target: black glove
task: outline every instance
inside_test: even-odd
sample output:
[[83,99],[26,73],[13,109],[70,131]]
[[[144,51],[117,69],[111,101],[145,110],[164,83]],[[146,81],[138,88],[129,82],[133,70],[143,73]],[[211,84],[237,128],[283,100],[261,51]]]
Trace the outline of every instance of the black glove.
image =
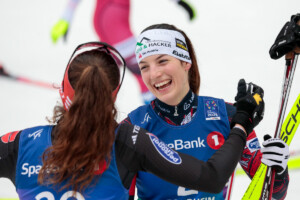
[[246,84],[245,80],[244,79],[240,79],[238,85],[238,92],[235,98],[236,102],[234,105],[234,107],[235,105],[237,110],[231,121],[231,128],[233,128],[235,124],[239,124],[243,126],[245,129],[248,135],[252,132],[254,127],[259,124],[259,122],[263,119],[264,111],[264,102],[263,100],[264,92],[262,88],[252,83]]
[[179,0],[178,3],[178,5],[182,7],[188,12],[190,21],[191,21],[195,18],[196,14],[196,13],[193,7],[189,3],[184,0]]
[[274,43],[270,49],[269,53],[272,59],[276,59],[280,58],[286,54],[294,49],[297,44],[300,48],[300,26],[296,24],[300,19],[300,12],[299,14],[293,15],[292,16],[290,22],[286,22],[286,23],[281,30],[276,39]]
[[273,138],[272,139],[270,135],[265,135],[264,138],[265,141],[261,144],[265,147],[261,149],[262,155],[262,157],[261,162],[267,165],[267,166],[271,166],[274,170],[275,168],[276,173],[280,175],[286,170],[289,157],[289,146],[283,141],[279,138]]

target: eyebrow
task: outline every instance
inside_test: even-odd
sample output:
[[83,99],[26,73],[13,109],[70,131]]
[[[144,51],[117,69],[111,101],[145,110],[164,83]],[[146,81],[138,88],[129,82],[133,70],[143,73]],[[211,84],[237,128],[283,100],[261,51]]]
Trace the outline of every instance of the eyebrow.
[[[165,54],[163,54],[161,55],[156,58],[154,59],[157,60],[158,60],[162,57],[167,55]],[[145,61],[141,61],[140,63],[147,63]]]

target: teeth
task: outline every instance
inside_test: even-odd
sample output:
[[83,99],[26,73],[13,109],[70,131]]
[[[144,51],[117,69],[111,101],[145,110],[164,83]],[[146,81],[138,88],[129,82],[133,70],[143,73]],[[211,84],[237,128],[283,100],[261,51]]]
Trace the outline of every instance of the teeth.
[[156,84],[155,83],[155,87],[160,87],[170,82],[171,81],[167,80],[160,83]]

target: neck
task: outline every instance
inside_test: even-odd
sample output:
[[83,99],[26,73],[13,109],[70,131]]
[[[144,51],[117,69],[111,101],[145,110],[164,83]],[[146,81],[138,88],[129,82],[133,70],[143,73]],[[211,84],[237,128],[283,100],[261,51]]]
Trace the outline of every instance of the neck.
[[156,113],[163,119],[167,122],[173,125],[182,125],[188,123],[192,118],[196,112],[198,101],[197,96],[190,90],[178,105],[174,106],[166,104],[157,99],[155,99],[152,103],[152,105]]

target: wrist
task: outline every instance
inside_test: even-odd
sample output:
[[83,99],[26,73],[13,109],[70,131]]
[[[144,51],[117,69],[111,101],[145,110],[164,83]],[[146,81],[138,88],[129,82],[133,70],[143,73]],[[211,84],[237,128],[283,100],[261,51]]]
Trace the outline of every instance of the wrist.
[[252,122],[251,117],[247,112],[241,111],[237,111],[237,112],[233,117],[231,121],[231,128],[232,128],[237,124],[241,125],[244,129],[247,135],[249,135],[252,131],[254,127]]
[[247,138],[247,133],[245,129],[242,125],[238,124],[235,124],[233,128],[237,128],[243,131]]

